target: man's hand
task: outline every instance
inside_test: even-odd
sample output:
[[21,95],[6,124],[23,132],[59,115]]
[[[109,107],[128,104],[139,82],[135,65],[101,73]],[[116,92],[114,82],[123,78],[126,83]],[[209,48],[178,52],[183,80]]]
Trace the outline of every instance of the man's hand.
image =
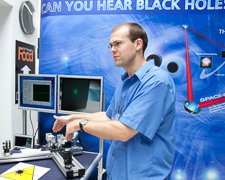
[[52,132],[57,132],[61,130],[64,126],[72,121],[71,118],[70,114],[69,116],[54,116],[56,115],[53,116],[56,120],[52,129],[54,131]]
[[74,135],[74,132],[76,132],[80,130],[79,123],[80,120],[74,120],[74,121],[69,123],[68,125],[67,123],[66,130],[66,139],[69,141],[71,141]]

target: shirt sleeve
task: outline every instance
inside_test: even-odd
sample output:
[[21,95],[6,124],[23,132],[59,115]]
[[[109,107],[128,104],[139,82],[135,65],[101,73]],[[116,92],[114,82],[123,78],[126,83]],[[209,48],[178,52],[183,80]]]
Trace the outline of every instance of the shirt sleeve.
[[133,97],[129,103],[129,104],[119,120],[122,123],[138,131],[150,139],[152,139],[157,131],[164,118],[168,112],[170,105],[165,104],[167,103],[171,100],[174,99],[173,94],[171,90],[169,90],[169,85],[165,82],[158,81],[154,81],[150,80],[150,81],[145,83],[142,88],[136,92],[134,97]]

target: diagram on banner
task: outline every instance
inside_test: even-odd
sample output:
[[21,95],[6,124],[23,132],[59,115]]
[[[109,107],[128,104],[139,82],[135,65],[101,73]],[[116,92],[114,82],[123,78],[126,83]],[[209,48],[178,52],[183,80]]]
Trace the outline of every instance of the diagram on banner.
[[50,168],[47,168],[24,163],[21,162],[11,168],[2,174],[0,176],[0,180],[5,180],[9,179],[16,180],[37,180],[50,170]]
[[[224,46],[213,40],[191,29],[190,29],[188,25],[183,24],[182,27],[184,28],[185,32],[185,43],[186,59],[186,63],[187,81],[187,97],[188,99],[183,103],[184,107],[189,113],[193,114],[197,114],[201,112],[201,108],[203,108],[209,106],[225,101],[225,97],[222,97],[204,102],[195,103],[193,97],[193,89],[192,84],[191,69],[190,62],[188,45],[187,38],[187,30],[189,30],[218,45],[224,48],[225,48],[225,46]],[[206,57],[201,59],[201,66],[205,68],[211,67],[211,65],[212,63],[211,58],[208,58]],[[222,66],[224,64],[223,62]]]

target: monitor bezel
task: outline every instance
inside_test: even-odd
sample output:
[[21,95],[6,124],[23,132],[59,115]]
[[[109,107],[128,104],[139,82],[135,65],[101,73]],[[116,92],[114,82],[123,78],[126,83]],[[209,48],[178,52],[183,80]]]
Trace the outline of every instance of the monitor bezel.
[[[57,105],[56,99],[57,101],[57,75],[41,74],[18,74],[18,108],[22,110],[29,110],[43,112],[52,113],[56,113],[57,111],[57,107],[56,103]],[[37,107],[38,108],[34,107],[30,107],[23,105],[25,106],[21,106],[20,86],[21,86],[20,81],[21,83],[20,78],[22,77],[47,77],[54,78],[54,84],[55,82],[54,87],[54,109],[50,109],[39,107],[41,108]]]
[[102,111],[103,94],[103,77],[101,76],[90,76],[74,75],[58,75],[58,86],[57,90],[58,94],[57,101],[58,102],[57,107],[57,113],[60,114],[89,114],[93,112],[72,111],[65,110],[61,110],[59,107],[60,103],[59,104],[60,100],[60,79],[63,78],[81,79],[96,80],[100,80],[100,98],[99,111]]
[[[14,134],[14,148],[20,148],[33,149],[34,147],[34,136],[30,135],[16,134]],[[16,142],[16,138],[24,138],[32,140],[31,141],[31,143],[30,147],[16,145],[17,143]]]

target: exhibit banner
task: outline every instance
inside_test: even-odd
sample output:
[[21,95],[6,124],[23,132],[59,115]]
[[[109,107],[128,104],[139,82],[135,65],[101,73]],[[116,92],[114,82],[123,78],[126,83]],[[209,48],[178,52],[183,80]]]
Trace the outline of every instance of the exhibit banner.
[[218,14],[223,12],[225,8],[225,2],[220,0],[207,0],[209,1],[203,0],[97,0],[67,1],[48,0],[46,1],[42,1],[41,8],[41,17],[64,15],[81,15],[104,14],[163,14],[200,14],[205,13],[207,14],[209,10],[211,13]]
[[[186,180],[193,179],[197,180],[218,179],[225,179],[225,160],[224,156],[225,148],[224,138],[225,134],[225,13],[225,1],[219,0],[101,0],[93,1],[89,0],[71,1],[42,0],[41,5],[40,63],[40,73],[49,74],[85,75],[92,76],[103,76],[104,82],[103,92],[106,93],[105,104],[105,110],[108,107],[118,81],[124,70],[115,66],[114,61],[108,46],[112,28],[121,23],[128,22],[135,22],[141,25],[146,31],[149,39],[148,46],[145,52],[145,59],[154,60],[156,64],[168,72],[174,80],[176,87],[176,150],[173,168],[169,178],[175,180],[179,179]],[[85,133],[80,133],[82,144],[87,150],[98,151],[98,139]],[[44,132],[50,132],[54,121],[52,116],[43,113],[40,134],[44,137]],[[105,141],[105,155],[111,141]]]

